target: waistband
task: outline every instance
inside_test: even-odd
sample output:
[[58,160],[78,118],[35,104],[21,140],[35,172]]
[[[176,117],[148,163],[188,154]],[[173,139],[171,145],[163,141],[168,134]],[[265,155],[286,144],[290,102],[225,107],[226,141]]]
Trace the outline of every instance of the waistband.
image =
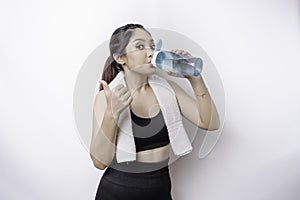
[[128,162],[117,163],[116,159],[113,160],[109,167],[110,168],[126,173],[141,173],[146,175],[148,173],[159,173],[167,171],[168,173],[168,168],[169,158],[166,158],[168,159],[158,162],[152,163],[140,162],[136,161]]

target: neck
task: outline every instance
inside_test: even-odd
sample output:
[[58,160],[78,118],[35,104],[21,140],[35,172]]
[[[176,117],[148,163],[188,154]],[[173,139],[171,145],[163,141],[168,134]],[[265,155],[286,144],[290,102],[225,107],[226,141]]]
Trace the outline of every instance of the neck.
[[131,93],[132,94],[141,92],[146,91],[149,85],[148,82],[148,75],[142,75],[134,72],[128,71],[129,72],[125,72],[124,78],[126,82],[128,88]]

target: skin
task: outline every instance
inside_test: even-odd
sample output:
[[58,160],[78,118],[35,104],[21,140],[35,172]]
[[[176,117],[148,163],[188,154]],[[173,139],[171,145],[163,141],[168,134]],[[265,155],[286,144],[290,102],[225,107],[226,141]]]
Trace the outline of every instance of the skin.
[[[115,147],[116,137],[118,130],[117,121],[120,113],[129,105],[131,109],[137,116],[144,118],[154,117],[159,113],[160,109],[158,102],[148,82],[147,77],[155,72],[156,68],[150,63],[153,56],[154,44],[153,39],[148,33],[141,29],[135,29],[131,38],[126,48],[126,55],[121,56],[116,54],[113,56],[116,61],[123,66],[127,87],[120,85],[111,90],[105,81],[101,81],[104,89],[97,94],[94,105],[93,130],[93,134],[91,146],[91,157],[96,167],[102,170],[111,162],[115,152]],[[215,106],[206,87],[201,75],[197,77],[190,77],[179,74],[168,72],[169,75],[187,79],[190,83],[195,93],[196,99],[187,94],[179,85],[172,81],[168,80],[175,93],[181,114],[200,128],[207,130],[215,130],[219,128],[219,117]],[[170,144],[166,146],[148,150],[137,152],[137,161],[142,162],[158,162],[164,160],[169,157],[170,149]],[[181,50],[170,50],[178,54],[188,54],[188,52]]]

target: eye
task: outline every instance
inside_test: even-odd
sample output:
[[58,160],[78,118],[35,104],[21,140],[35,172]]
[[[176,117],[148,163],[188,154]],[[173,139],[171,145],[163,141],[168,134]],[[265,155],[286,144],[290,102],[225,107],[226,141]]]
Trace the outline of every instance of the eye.
[[140,50],[143,50],[144,49],[144,45],[137,45],[136,48]]
[[152,46],[151,44],[151,49],[154,50],[155,48],[155,44],[153,44]]

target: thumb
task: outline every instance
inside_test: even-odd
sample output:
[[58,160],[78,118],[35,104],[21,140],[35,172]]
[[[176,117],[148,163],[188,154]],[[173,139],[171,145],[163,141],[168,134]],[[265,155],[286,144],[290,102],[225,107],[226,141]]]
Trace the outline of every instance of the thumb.
[[103,87],[104,91],[106,91],[110,90],[110,89],[106,81],[102,80],[100,80],[101,83]]

